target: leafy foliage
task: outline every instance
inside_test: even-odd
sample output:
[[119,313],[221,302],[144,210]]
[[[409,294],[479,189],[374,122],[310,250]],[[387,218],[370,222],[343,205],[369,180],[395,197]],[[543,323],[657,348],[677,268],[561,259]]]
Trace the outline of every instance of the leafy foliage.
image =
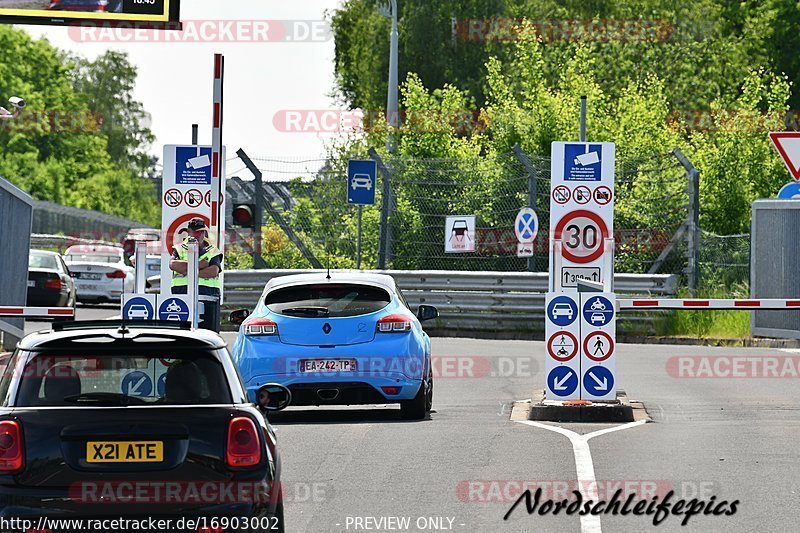
[[34,40],[26,33],[8,26],[0,26],[0,96],[20,95],[26,99],[27,107],[17,120],[0,122],[0,174],[37,198],[139,220],[145,223],[159,224],[159,207],[151,181],[144,178],[152,174],[153,165],[145,153],[154,136],[145,125],[142,106],[131,97],[137,73],[123,54],[109,52],[92,62],[67,56],[44,40]]

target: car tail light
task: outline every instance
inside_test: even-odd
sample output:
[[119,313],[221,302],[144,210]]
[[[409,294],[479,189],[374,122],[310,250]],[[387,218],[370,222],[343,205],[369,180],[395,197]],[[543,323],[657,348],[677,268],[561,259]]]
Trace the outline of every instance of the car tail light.
[[243,325],[245,335],[250,336],[270,336],[278,334],[277,324],[272,320],[264,318],[256,318],[250,320]]
[[382,318],[378,321],[377,328],[377,333],[402,333],[411,331],[412,327],[411,319],[407,316],[399,314],[393,314]]
[[56,277],[57,278],[51,278],[46,280],[44,286],[45,289],[57,290],[61,290],[62,286],[62,282],[61,279]]
[[120,270],[116,270],[111,272],[106,273],[106,277],[113,279],[122,279],[126,277],[126,275],[124,271]]
[[249,417],[236,417],[229,422],[228,432],[226,458],[227,465],[231,467],[247,467],[257,465],[261,460],[261,446],[257,430],[254,422]]
[[24,462],[24,455],[21,426],[19,422],[11,420],[0,421],[0,471],[7,472],[21,470]]
[[393,386],[384,386],[380,388],[385,394],[390,395],[396,395],[400,393],[401,387]]

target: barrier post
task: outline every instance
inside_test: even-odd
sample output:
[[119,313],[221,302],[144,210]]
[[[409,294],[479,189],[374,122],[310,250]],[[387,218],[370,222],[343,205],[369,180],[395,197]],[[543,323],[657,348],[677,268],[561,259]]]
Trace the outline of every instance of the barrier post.
[[188,243],[187,272],[188,283],[187,294],[192,311],[192,328],[196,330],[198,323],[198,283],[199,279],[198,262],[198,242],[194,239],[189,239]]
[[146,289],[146,251],[147,251],[145,242],[136,240],[135,245],[135,294],[144,294]]

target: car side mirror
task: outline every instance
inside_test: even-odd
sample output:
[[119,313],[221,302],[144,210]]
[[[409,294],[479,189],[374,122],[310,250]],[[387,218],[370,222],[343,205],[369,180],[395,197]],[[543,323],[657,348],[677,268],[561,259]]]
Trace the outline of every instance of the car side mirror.
[[250,315],[250,311],[246,309],[240,309],[231,312],[229,316],[230,322],[235,325],[241,325]]
[[439,313],[436,307],[428,305],[420,305],[417,314],[417,318],[421,321],[425,321],[434,319],[439,317]]
[[291,403],[292,397],[290,390],[283,385],[272,383],[260,387],[257,392],[257,404],[263,411],[279,411],[285,409]]

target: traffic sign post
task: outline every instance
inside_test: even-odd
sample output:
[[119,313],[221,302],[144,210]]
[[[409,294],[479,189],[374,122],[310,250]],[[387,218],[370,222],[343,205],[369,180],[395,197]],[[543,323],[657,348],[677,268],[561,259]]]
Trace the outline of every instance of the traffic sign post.
[[614,293],[580,292],[581,323],[580,328],[580,338],[581,398],[587,400],[616,400],[616,337],[616,298]]
[[551,399],[566,400],[579,399],[581,391],[579,383],[580,373],[579,341],[580,337],[580,312],[579,301],[576,294],[560,293],[547,293],[546,299],[545,340],[547,349],[545,371],[547,386],[547,397]]
[[377,177],[377,162],[373,160],[349,160],[348,164],[347,179],[347,200],[349,205],[358,205],[357,230],[357,263],[356,268],[360,270],[361,262],[362,220],[363,216],[363,205],[375,205]]
[[554,142],[552,146],[551,181],[551,196],[550,231],[553,239],[562,243],[559,259],[560,268],[550,268],[550,286],[556,288],[556,278],[563,289],[577,292],[577,279],[584,279],[599,282],[604,281],[608,275],[613,275],[605,265],[606,240],[613,237],[615,143],[588,143]]
[[447,216],[445,227],[445,253],[462,253],[475,252],[476,248],[476,217],[473,215],[459,215],[457,216]]

